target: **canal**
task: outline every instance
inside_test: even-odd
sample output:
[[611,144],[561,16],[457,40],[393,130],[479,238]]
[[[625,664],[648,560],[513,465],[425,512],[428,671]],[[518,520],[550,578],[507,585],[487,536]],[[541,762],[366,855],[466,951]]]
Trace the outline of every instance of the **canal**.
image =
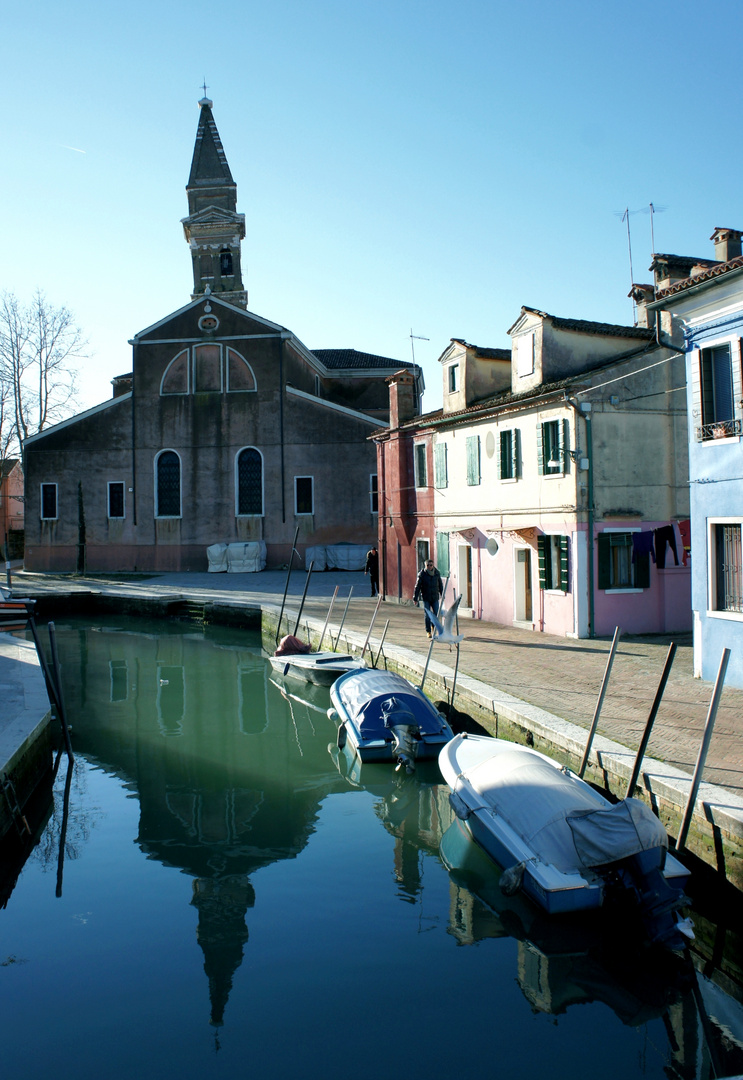
[[122,619],[57,622],[57,635],[76,760],[69,779],[61,759],[49,819],[0,910],[0,973],[3,1073],[9,1077],[168,1079],[227,1077],[395,1078],[458,1077],[703,1079],[743,1072],[743,1013],[731,981],[708,963],[677,962],[639,947],[613,920],[549,921],[523,900],[502,897],[493,865],[452,830],[447,794],[435,764],[405,779],[386,766],[356,766],[337,751],[327,691],[274,684],[257,635],[233,630]]

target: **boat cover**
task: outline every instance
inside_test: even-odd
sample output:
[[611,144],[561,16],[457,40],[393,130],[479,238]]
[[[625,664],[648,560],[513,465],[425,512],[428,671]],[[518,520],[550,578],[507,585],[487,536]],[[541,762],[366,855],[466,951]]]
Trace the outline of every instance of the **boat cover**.
[[[399,717],[404,714],[405,718],[391,718],[390,723],[416,723],[423,734],[437,732],[444,728],[444,721],[432,704],[419,689],[397,674],[371,669],[344,677],[334,685],[330,696],[338,698],[364,739],[384,738],[388,733],[390,727],[385,725],[385,717],[392,713]],[[390,706],[390,699],[396,699]]]
[[613,806],[588,784],[528,749],[514,747],[499,752],[466,770],[466,779],[487,804],[517,832],[540,859],[567,873],[616,861],[639,851],[667,844],[665,829],[648,808],[634,799]]

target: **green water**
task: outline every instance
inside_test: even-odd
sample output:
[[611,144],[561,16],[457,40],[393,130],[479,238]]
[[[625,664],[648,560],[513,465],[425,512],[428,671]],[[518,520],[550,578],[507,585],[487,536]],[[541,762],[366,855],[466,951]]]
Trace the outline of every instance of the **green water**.
[[[447,793],[435,766],[403,780],[386,766],[355,767],[334,751],[335,727],[326,715],[327,691],[294,689],[308,700],[288,698],[273,682],[257,638],[233,631],[209,631],[123,620],[91,627],[75,621],[56,625],[75,754],[62,863],[59,858],[66,758],[56,778],[54,811],[0,916],[3,1076],[10,1078],[280,1078],[557,1077],[707,1077],[710,1058],[709,1018],[699,1015],[699,992],[661,963],[607,955],[588,925],[553,926],[525,903],[503,901],[492,865],[452,832]],[[438,852],[443,834],[461,867],[450,875]]]

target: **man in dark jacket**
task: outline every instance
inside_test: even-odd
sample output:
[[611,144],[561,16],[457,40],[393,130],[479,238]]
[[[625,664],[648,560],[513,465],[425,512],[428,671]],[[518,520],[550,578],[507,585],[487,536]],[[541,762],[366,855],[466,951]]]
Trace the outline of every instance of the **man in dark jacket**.
[[368,573],[370,577],[371,591],[371,596],[374,597],[379,591],[379,558],[376,545],[373,545],[371,549],[367,552],[365,567],[365,575]]
[[[433,561],[429,559],[419,573],[416,583],[413,599],[417,607],[421,598],[434,615],[438,612],[439,601],[443,591],[443,585],[440,573],[434,565]],[[432,624],[426,613],[425,622],[426,631],[429,639],[432,635]]]

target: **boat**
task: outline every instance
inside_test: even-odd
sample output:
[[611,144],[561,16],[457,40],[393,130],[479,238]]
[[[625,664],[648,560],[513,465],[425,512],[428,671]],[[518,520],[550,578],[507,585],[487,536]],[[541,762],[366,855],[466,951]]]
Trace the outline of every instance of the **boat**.
[[330,652],[319,652],[302,654],[274,656],[269,658],[273,671],[281,676],[300,680],[322,686],[330,686],[343,674],[367,669],[366,661],[353,655]]
[[614,804],[567,768],[535,750],[492,737],[459,734],[442,748],[438,764],[450,790],[451,808],[485,852],[505,870],[500,883],[506,892],[521,889],[550,915],[599,908],[608,900],[630,900],[651,940],[678,950],[694,935],[689,920],[681,920],[679,911],[688,901],[682,892],[690,873],[669,851],[666,830],[648,807],[636,798]]
[[407,773],[414,772],[416,761],[435,759],[444,744],[454,737],[448,722],[420,689],[398,674],[374,669],[344,674],[331,687],[330,695],[333,706],[328,715],[338,723],[338,746],[342,750],[348,742],[362,762],[395,762],[397,770],[404,768]]
[[28,619],[33,613],[35,601],[27,598],[15,598],[1,594],[0,599],[0,630],[6,630],[25,626]]

